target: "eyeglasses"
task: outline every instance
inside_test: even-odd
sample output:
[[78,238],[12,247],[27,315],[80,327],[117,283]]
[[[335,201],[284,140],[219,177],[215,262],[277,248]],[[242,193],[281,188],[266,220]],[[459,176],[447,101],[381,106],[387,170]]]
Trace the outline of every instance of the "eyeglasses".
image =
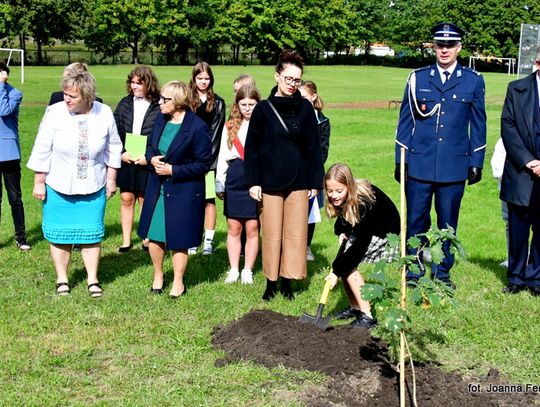
[[304,81],[300,78],[296,78],[289,76],[285,76],[281,74],[279,74],[280,76],[284,78],[284,82],[288,85],[300,86],[303,82]]
[[250,110],[255,108],[254,107],[256,106],[256,103],[239,103],[238,105],[240,109],[246,110]]
[[160,95],[159,100],[160,102],[167,103],[167,102],[172,100],[172,98],[166,97],[162,95]]

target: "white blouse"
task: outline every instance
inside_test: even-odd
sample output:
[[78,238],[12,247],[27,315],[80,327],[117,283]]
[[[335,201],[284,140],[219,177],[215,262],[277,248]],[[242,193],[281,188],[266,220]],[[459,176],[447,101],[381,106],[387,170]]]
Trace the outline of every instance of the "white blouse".
[[121,160],[122,144],[118,134],[113,114],[110,107],[95,101],[89,114],[76,114],[69,112],[64,102],[59,102],[48,107],[42,119],[27,167],[36,172],[46,173],[46,184],[56,191],[67,195],[90,194],[99,191],[106,183],[107,167],[120,168]]
[[[224,126],[222,134],[221,141],[216,171],[216,192],[224,192],[225,190],[226,175],[230,161],[242,158],[233,143],[230,149],[227,144],[228,136],[227,126]],[[243,147],[245,146],[245,142],[249,125],[249,121],[243,120],[238,131],[237,137]]]
[[140,135],[142,130],[142,127],[146,113],[151,103],[148,100],[136,97],[134,97],[133,102],[134,111],[133,120],[132,133]]

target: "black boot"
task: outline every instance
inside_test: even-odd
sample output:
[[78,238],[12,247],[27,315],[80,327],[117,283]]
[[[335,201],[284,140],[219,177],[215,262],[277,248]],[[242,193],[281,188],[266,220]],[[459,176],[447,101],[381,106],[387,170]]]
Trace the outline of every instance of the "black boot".
[[266,289],[262,297],[263,300],[268,301],[269,301],[275,297],[276,291],[277,283],[278,282],[267,279],[267,284]]
[[285,278],[281,278],[281,283],[280,290],[282,294],[286,299],[293,300],[295,299],[294,295],[292,291],[291,283],[291,279]]

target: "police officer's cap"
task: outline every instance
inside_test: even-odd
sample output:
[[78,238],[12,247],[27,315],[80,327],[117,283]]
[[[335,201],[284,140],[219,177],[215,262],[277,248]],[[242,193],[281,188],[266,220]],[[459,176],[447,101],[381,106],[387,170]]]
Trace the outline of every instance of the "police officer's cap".
[[431,32],[433,35],[433,39],[436,44],[441,45],[453,46],[460,42],[462,37],[464,33],[463,30],[456,25],[451,23],[445,22],[436,24],[432,29]]

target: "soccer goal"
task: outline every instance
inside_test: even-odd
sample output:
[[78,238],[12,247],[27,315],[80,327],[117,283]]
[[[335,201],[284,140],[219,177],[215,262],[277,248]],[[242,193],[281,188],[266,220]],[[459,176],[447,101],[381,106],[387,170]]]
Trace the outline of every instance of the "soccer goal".
[[[24,50],[20,49],[8,48],[0,48],[0,58],[5,59],[7,65],[9,66],[14,63],[19,63],[21,70],[20,78],[21,84],[24,83]],[[3,58],[3,54],[7,53],[7,58]],[[18,57],[19,61],[15,61]]]
[[481,61],[485,61],[488,63],[492,63],[502,65],[508,65],[507,74],[510,75],[514,75],[516,66],[516,58],[503,57],[483,56],[469,56],[469,68],[476,69],[475,64],[477,60]]
[[520,44],[519,49],[518,75],[528,75],[536,70],[535,61],[537,47],[540,46],[540,25],[534,24],[521,24]]

